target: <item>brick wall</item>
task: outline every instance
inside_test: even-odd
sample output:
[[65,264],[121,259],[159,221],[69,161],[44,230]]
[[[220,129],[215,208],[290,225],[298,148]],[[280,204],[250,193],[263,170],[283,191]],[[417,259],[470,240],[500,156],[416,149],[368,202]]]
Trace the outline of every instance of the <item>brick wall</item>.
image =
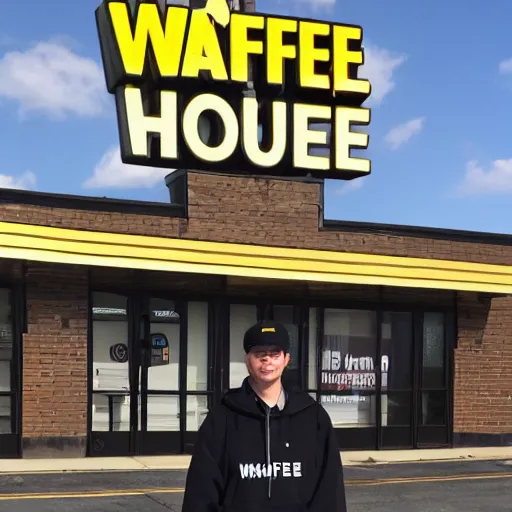
[[0,204],[0,221],[36,225],[95,231],[102,231],[126,234],[142,234],[152,236],[177,237],[180,219],[175,218],[133,214],[64,209],[38,206],[14,204]]
[[468,243],[384,234],[372,234],[336,231],[323,231],[319,229],[321,211],[321,188],[320,184],[254,178],[230,177],[189,172],[189,220],[156,216],[133,215],[48,208],[12,204],[0,205],[0,221],[17,222],[98,231],[221,241],[227,242],[330,250],[442,259],[512,265],[512,246]]
[[455,352],[454,424],[454,432],[474,434],[512,434],[512,297],[506,297],[478,300],[478,294],[468,293],[460,293],[458,303],[458,347]]
[[85,267],[56,266],[44,264],[30,263],[27,270],[27,315],[28,331],[23,338],[23,413],[22,418],[23,456],[41,456],[41,451],[48,455],[69,456],[84,452],[87,432],[87,290],[86,271]]
[[267,245],[416,257],[444,259],[512,265],[512,247],[483,244],[477,244],[401,236],[324,231],[319,230],[319,221],[321,198],[321,188],[319,184],[251,178],[218,176],[191,172],[188,179],[189,191],[189,222],[184,237],[207,240],[211,239],[237,243],[263,243]]

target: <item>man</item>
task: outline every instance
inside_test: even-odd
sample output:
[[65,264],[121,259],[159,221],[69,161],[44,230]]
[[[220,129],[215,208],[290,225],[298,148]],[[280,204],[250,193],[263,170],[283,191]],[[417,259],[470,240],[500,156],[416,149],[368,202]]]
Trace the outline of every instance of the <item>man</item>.
[[324,408],[304,392],[284,389],[281,378],[290,358],[290,343],[288,331],[283,325],[275,322],[261,322],[250,328],[244,336],[244,347],[249,375],[240,388],[227,391],[220,405],[210,411],[199,431],[188,473],[182,512],[346,512],[343,474],[340,455],[331,421]]

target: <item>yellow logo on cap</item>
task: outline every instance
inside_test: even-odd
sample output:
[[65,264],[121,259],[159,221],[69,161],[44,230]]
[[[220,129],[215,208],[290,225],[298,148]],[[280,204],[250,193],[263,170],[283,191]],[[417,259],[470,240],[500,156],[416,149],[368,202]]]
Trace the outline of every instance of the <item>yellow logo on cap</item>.
[[275,329],[276,328],[262,328],[262,332],[276,332]]

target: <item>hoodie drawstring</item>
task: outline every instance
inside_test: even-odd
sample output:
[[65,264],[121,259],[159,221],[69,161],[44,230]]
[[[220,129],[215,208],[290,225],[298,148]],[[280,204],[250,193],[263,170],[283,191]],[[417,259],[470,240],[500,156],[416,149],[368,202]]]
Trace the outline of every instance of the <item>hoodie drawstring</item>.
[[271,410],[267,405],[266,410],[266,419],[265,423],[266,439],[266,459],[268,479],[268,499],[272,498],[271,497],[271,485],[272,481],[271,460],[270,433],[270,414]]

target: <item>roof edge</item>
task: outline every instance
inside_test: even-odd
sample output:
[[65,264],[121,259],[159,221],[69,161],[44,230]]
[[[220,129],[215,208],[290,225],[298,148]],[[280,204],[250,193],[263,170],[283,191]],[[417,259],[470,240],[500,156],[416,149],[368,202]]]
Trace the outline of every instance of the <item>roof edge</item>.
[[512,243],[512,235],[508,234],[441,228],[406,225],[377,223],[353,221],[331,220],[324,219],[320,231],[355,232],[365,234],[371,234],[406,237],[424,238],[460,242],[510,246]]
[[144,215],[180,217],[181,218],[186,216],[185,205],[145,201],[88,196],[62,194],[31,191],[12,189],[0,189],[0,205],[15,204],[63,209],[117,213],[127,213]]

